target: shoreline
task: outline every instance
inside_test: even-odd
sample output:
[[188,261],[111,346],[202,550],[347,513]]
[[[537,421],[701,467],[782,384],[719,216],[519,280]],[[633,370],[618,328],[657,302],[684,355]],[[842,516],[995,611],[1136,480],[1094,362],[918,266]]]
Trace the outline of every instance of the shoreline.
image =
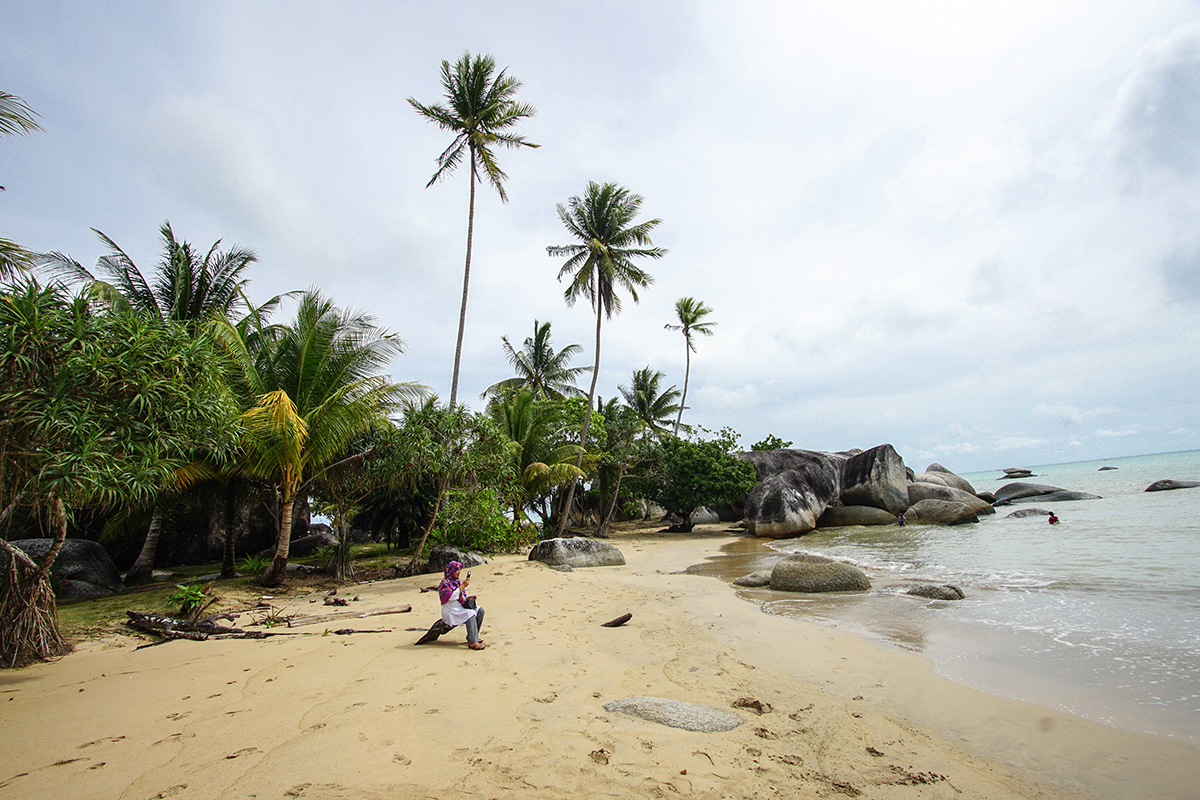
[[[979,692],[936,675],[928,658],[824,625],[765,614],[718,579],[681,572],[717,551],[730,535],[699,530],[690,535],[613,537],[628,565],[561,573],[518,556],[502,556],[474,570],[473,588],[486,611],[484,652],[468,651],[460,628],[427,646],[412,644],[438,615],[437,600],[418,589],[437,581],[430,575],[353,586],[355,611],[412,603],[413,613],[337,623],[369,633],[341,637],[318,630],[264,640],[178,641],[135,652],[139,640],[121,636],[86,643],[58,662],[0,674],[0,798],[269,797],[347,798],[418,797],[456,798],[593,796],[656,797],[676,793],[698,797],[801,796],[1048,798],[1193,797],[1197,749],[1159,737],[1111,728],[1048,709]],[[726,733],[694,733],[604,711],[604,703],[632,696],[663,697],[735,711],[746,723]],[[765,715],[732,704],[745,698],[771,706]],[[634,617],[620,629],[599,626],[627,611]]]

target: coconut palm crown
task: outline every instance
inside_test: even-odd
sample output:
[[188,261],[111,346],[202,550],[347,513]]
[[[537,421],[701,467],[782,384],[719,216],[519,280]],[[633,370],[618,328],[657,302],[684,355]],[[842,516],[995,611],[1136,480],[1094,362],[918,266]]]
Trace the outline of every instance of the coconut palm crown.
[[513,347],[507,336],[502,337],[505,356],[516,372],[516,376],[499,382],[488,388],[483,395],[495,396],[527,387],[538,399],[563,399],[570,396],[580,396],[584,393],[574,383],[580,374],[590,371],[591,367],[572,367],[569,362],[583,350],[581,346],[573,344],[556,351],[551,343],[550,322],[541,323],[535,319],[532,336],[526,338],[520,351]]
[[690,373],[690,354],[695,351],[695,343],[692,337],[693,333],[710,336],[714,333],[712,329],[716,323],[702,321],[713,310],[702,302],[690,297],[683,297],[676,302],[675,309],[679,325],[669,323],[664,326],[667,330],[677,330],[682,332],[686,343],[685,355],[686,359],[685,379],[683,391],[678,408],[677,416],[673,433],[678,437],[682,414],[685,406]]

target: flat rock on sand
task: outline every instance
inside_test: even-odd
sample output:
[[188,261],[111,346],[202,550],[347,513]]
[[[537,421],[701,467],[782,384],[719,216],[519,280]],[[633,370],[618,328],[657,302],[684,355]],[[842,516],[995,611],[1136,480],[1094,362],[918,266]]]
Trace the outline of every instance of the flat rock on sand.
[[720,732],[732,730],[742,724],[744,720],[736,714],[717,708],[687,702],[651,697],[632,697],[610,702],[604,705],[605,710],[612,712],[623,712],[650,721],[676,728],[700,732]]

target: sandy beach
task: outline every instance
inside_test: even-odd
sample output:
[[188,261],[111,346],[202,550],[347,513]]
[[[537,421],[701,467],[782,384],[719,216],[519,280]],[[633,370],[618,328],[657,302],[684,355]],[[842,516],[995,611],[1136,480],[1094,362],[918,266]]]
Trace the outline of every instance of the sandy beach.
[[[560,572],[513,555],[474,568],[471,589],[486,610],[483,651],[469,651],[461,627],[431,645],[413,644],[438,615],[437,595],[419,590],[438,581],[431,575],[347,587],[341,594],[360,597],[345,611],[363,611],[411,603],[413,612],[296,628],[295,634],[261,640],[177,641],[135,651],[144,640],[118,636],[84,643],[60,662],[0,673],[0,798],[450,798],[679,797],[1050,798],[1192,798],[1200,796],[1197,750],[1166,739],[1113,729],[1033,705],[992,697],[938,678],[922,657],[825,627],[762,613],[717,578],[680,573],[735,537],[715,529],[692,534],[614,539],[628,565]],[[637,696],[687,701],[738,713],[745,723],[721,734],[688,731],[604,710],[606,702]],[[315,613],[309,597],[288,597],[283,604],[299,614]],[[634,616],[621,628],[600,625],[628,611]],[[344,627],[387,633],[325,634]]]

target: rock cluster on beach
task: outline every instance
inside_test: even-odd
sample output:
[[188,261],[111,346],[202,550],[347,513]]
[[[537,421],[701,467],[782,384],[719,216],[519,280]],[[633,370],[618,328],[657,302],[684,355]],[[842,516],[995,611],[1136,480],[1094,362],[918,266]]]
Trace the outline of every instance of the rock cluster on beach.
[[866,450],[830,453],[796,449],[739,453],[735,455],[754,466],[759,481],[745,501],[746,530],[761,538],[790,538],[823,526],[895,524],[903,512],[907,521],[949,524],[978,521],[979,515],[994,513],[991,503],[979,497],[969,482],[938,464],[931,464],[925,472],[915,473],[905,467],[904,462],[889,443]]

